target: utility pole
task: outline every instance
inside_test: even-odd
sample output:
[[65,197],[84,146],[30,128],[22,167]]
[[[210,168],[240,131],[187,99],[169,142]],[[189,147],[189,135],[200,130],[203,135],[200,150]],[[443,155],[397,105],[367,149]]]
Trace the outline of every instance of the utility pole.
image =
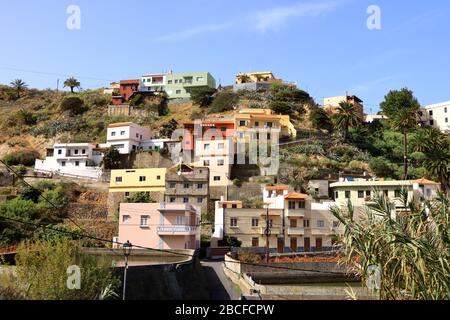
[[265,231],[266,241],[266,246],[265,250],[266,258],[266,262],[268,265],[269,261],[270,251],[269,245],[270,247],[270,241],[269,243],[270,238],[271,230],[270,232],[269,215],[269,204],[266,204],[266,227]]
[[57,87],[56,90],[58,94],[59,91],[59,84],[60,80],[58,77],[57,82]]

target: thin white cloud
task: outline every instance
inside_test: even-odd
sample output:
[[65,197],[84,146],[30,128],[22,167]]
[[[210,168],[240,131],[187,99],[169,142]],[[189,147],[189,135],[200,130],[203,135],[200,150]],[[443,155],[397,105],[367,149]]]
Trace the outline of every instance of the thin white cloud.
[[356,86],[351,89],[350,92],[360,93],[369,91],[376,87],[380,85],[399,78],[401,76],[397,75],[390,75],[388,76],[376,79],[370,81]]
[[277,7],[262,11],[257,12],[253,18],[254,22],[254,27],[260,32],[264,33],[270,30],[275,30],[287,22],[289,19],[309,16],[314,17],[330,11],[340,5],[340,2],[336,1],[330,1],[326,2],[321,2],[301,3],[291,6]]
[[231,27],[231,24],[217,24],[213,25],[207,25],[195,27],[177,32],[164,35],[158,37],[154,39],[157,42],[166,42],[186,40],[198,36],[202,34],[211,33],[222,31]]

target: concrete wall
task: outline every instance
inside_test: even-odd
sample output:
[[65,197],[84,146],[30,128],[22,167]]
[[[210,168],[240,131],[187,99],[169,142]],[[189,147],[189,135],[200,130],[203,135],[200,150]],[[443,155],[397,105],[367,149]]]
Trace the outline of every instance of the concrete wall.
[[126,116],[138,118],[154,117],[158,117],[158,113],[153,111],[146,110],[141,108],[137,108],[133,106],[130,106],[126,104],[122,104],[124,105],[109,105],[108,108],[108,116]]

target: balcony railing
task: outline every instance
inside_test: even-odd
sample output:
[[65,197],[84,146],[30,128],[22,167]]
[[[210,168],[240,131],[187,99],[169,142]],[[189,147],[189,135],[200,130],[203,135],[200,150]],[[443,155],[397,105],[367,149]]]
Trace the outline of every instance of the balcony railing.
[[[280,228],[270,228],[270,235],[279,235],[281,233]],[[260,229],[260,233],[261,235],[265,235],[266,227],[261,227]]]
[[304,235],[305,231],[305,229],[301,227],[289,227],[288,230],[288,235]]
[[329,227],[315,227],[311,228],[311,234],[314,235],[330,235],[334,233],[333,228]]
[[287,216],[294,217],[304,217],[305,215],[305,209],[288,209],[287,214]]
[[158,235],[186,235],[195,234],[197,231],[197,226],[181,225],[173,225],[169,226],[159,226],[157,227],[157,231]]

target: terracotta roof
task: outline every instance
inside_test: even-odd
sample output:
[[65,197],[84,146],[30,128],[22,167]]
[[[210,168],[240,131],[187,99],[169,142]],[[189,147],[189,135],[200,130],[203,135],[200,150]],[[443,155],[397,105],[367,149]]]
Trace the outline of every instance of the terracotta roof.
[[292,193],[288,193],[285,197],[285,199],[292,200],[305,200],[309,197],[307,196],[309,195],[295,192],[290,192]]
[[183,123],[186,125],[187,124],[234,124],[234,121],[232,120],[195,120],[191,121],[187,121]]
[[139,84],[140,82],[140,80],[136,79],[132,79],[134,80],[122,80],[121,79],[120,84]]
[[265,189],[269,191],[282,190],[288,190],[288,186],[280,185],[278,186],[266,186]]
[[438,185],[440,184],[433,181],[423,178],[422,179],[414,180],[414,183],[417,183],[423,185]]
[[120,127],[127,126],[131,125],[133,123],[131,122],[124,122],[122,123],[114,123],[109,125],[108,128]]

